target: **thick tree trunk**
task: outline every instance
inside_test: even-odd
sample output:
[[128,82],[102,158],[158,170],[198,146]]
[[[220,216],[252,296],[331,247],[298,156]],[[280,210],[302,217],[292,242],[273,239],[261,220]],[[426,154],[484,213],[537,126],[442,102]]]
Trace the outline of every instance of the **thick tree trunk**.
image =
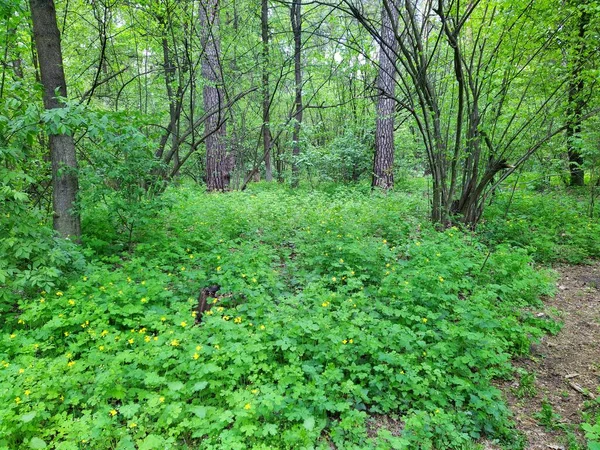
[[377,81],[378,94],[375,142],[375,150],[373,170],[372,188],[378,187],[386,190],[394,187],[393,169],[394,163],[394,131],[395,95],[395,76],[396,72],[395,65],[398,46],[395,32],[398,22],[398,9],[395,1],[390,0],[384,3],[382,11],[382,23],[379,62],[379,73]]
[[208,191],[223,191],[228,188],[232,171],[234,166],[234,157],[227,152],[226,141],[225,113],[224,108],[226,103],[222,88],[223,82],[220,61],[219,20],[219,0],[202,0],[200,6],[201,41],[204,51],[201,63],[204,82],[203,96],[205,111],[209,116],[205,122],[206,150],[206,182]]
[[295,103],[294,124],[292,141],[292,187],[297,187],[299,183],[299,167],[298,158],[300,154],[300,132],[302,121],[303,112],[302,95],[302,68],[301,64],[302,28],[302,19],[301,12],[302,0],[293,0],[290,11],[292,28],[294,39],[294,62],[295,84]]
[[[64,106],[56,97],[57,94],[63,97],[67,96],[66,82],[63,68],[60,35],[56,20],[56,13],[53,0],[30,0],[30,4],[35,42],[44,93],[43,97],[45,108],[50,109],[60,108]],[[81,233],[80,218],[75,206],[78,190],[77,160],[74,141],[72,135],[49,135],[52,169],[54,217],[53,221],[54,229],[63,236],[78,239]]]
[[268,17],[268,0],[262,0],[261,9],[261,25],[262,47],[262,77],[263,117],[263,129],[262,129],[265,166],[265,178],[268,182],[272,181],[271,148],[270,113],[270,105],[269,74],[269,40]]
[[586,11],[582,11],[579,20],[577,43],[575,47],[576,54],[573,63],[569,85],[567,120],[568,120],[566,132],[571,186],[584,186],[584,171],[582,167],[584,160],[579,148],[579,144],[577,141],[581,132],[583,111],[585,106],[585,102],[583,97],[584,83],[582,74],[585,57],[585,32],[590,19],[589,15]]

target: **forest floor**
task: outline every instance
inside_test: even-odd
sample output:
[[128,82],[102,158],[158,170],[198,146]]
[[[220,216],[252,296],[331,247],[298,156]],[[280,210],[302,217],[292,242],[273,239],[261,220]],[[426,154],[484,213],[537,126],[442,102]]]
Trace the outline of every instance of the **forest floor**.
[[[537,345],[533,346],[530,356],[514,361],[516,367],[522,369],[520,378],[498,383],[498,387],[502,389],[513,412],[517,428],[526,436],[528,443],[526,448],[532,450],[569,449],[575,440],[584,441],[580,426],[586,402],[598,395],[600,383],[600,263],[592,265],[570,266],[566,265],[555,267],[559,274],[557,282],[557,295],[545,301],[546,311],[537,313],[556,315],[563,324],[562,330],[556,336],[547,336]],[[536,376],[524,375],[523,370]],[[496,447],[485,446],[491,450]]]

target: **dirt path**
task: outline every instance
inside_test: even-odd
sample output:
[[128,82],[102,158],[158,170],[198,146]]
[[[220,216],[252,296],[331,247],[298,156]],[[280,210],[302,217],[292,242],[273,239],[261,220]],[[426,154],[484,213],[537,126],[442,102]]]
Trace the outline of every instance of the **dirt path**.
[[592,396],[597,396],[600,383],[600,263],[590,266],[561,266],[556,268],[560,275],[557,285],[558,292],[556,297],[546,302],[548,314],[558,314],[564,325],[559,334],[545,337],[539,345],[533,346],[531,357],[514,362],[516,366],[530,373],[534,373],[535,377],[522,373],[519,379],[500,384],[514,413],[518,429],[528,438],[527,450],[568,449],[577,440],[584,442],[579,426],[584,403]]

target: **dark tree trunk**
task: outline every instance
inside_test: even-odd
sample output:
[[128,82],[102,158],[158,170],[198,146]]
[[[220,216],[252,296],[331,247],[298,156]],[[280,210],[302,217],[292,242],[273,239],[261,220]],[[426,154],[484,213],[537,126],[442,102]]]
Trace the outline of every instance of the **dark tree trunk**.
[[300,132],[302,121],[303,112],[302,95],[302,74],[301,57],[302,35],[302,17],[301,12],[302,0],[293,0],[290,11],[292,28],[294,40],[294,63],[295,85],[295,105],[294,122],[292,142],[292,187],[297,187],[299,183],[299,167],[298,160],[300,153]]
[[263,139],[263,144],[265,167],[265,178],[268,182],[272,181],[271,148],[270,113],[269,67],[269,40],[268,17],[268,0],[262,0],[261,9],[261,25],[262,47],[262,77],[263,117],[263,127],[262,131]]
[[582,74],[585,57],[585,32],[590,19],[588,11],[583,10],[579,19],[578,25],[577,43],[575,46],[575,55],[572,68],[568,96],[567,127],[566,132],[571,186],[584,186],[584,171],[582,167],[584,160],[580,150],[578,141],[582,126],[582,116],[585,105],[585,101],[583,97],[584,83]]
[[382,23],[379,62],[379,72],[377,82],[378,95],[375,142],[372,187],[378,187],[386,190],[393,188],[394,182],[393,172],[394,160],[394,132],[395,98],[395,78],[396,70],[395,65],[398,45],[395,32],[398,22],[398,9],[395,1],[384,2],[382,10]]
[[203,79],[205,83],[203,93],[205,111],[209,118],[205,121],[206,153],[206,182],[208,191],[223,191],[228,188],[232,171],[234,166],[234,157],[227,152],[226,143],[225,108],[226,103],[222,87],[223,81],[220,60],[220,42],[218,37],[219,29],[219,0],[202,0],[200,6],[200,17],[202,45],[204,51],[201,62]]
[[[60,35],[56,20],[56,13],[53,0],[30,0],[30,4],[35,44],[39,61],[39,65],[44,93],[43,97],[45,108],[49,110],[65,106],[54,96],[57,94],[63,97],[67,96],[66,82],[63,68]],[[75,206],[78,190],[77,160],[74,141],[72,136],[63,134],[54,134],[49,136],[51,160],[52,164],[53,198],[54,217],[53,221],[54,229],[63,236],[78,239],[81,233],[80,218]]]

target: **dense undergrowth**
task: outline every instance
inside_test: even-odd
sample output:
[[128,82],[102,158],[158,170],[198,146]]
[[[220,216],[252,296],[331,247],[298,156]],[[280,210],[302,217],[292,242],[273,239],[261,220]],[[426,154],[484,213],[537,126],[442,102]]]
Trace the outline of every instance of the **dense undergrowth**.
[[[12,246],[1,240],[7,258],[4,269],[0,348],[0,448],[115,449],[202,448],[206,449],[343,448],[466,448],[482,436],[502,441],[506,447],[522,447],[498,390],[491,385],[492,378],[511,376],[510,357],[528,352],[531,341],[558,326],[527,311],[553,289],[550,275],[533,267],[532,258],[545,261],[559,259],[537,250],[536,242],[548,243],[550,255],[564,254],[562,245],[576,256],[581,242],[590,242],[581,258],[598,255],[597,222],[575,227],[572,241],[560,240],[559,221],[552,221],[551,233],[540,235],[544,214],[533,197],[515,197],[509,223],[502,223],[502,198],[487,219],[482,237],[453,228],[437,233],[425,219],[427,207],[419,193],[371,194],[368,189],[332,187],[326,190],[290,192],[279,186],[257,185],[242,193],[208,195],[190,186],[169,190],[161,197],[163,208],[129,233],[118,234],[104,205],[85,209],[84,254],[37,231],[23,232]],[[223,294],[197,326],[193,312],[201,288],[218,283]],[[402,421],[402,434],[366,426],[372,414],[390,414]],[[22,228],[30,222],[13,216],[2,221],[10,236],[9,220],[19,220]],[[30,240],[39,246],[22,253]]]

